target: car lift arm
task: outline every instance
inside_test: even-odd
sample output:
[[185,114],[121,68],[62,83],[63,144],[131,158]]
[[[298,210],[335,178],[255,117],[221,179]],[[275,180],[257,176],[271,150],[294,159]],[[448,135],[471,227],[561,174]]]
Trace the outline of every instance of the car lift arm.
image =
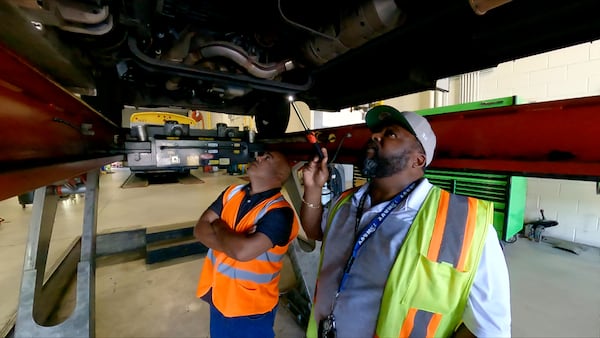
[[[600,146],[598,146],[598,131],[600,127],[600,96],[589,97],[475,110],[426,116],[437,136],[437,146],[431,169],[472,170],[486,172],[509,173],[517,175],[588,180],[598,180],[600,176]],[[314,131],[322,145],[328,148],[331,157],[335,156],[334,150],[340,148],[335,162],[361,166],[360,160],[364,153],[365,145],[370,136],[370,132],[364,123],[347,126],[318,129]],[[267,144],[271,148],[285,152],[291,160],[306,161],[314,152],[311,145],[304,140],[304,132],[289,133],[279,139],[258,140]]]
[[7,48],[0,44],[0,133],[2,141],[0,147],[0,200],[14,196],[63,179],[79,175],[109,163],[121,160],[123,156],[115,153],[117,136],[120,132],[120,128],[61,87],[49,79]]
[[[518,175],[596,180],[600,177],[600,149],[597,145],[597,130],[600,123],[600,96],[589,97],[475,110],[427,116],[437,136],[437,149],[431,168],[460,170],[465,169],[493,172],[513,173]],[[70,177],[82,174],[106,164],[123,159],[123,153],[117,141],[123,131],[120,127],[56,84],[6,47],[0,45],[0,117],[0,133],[4,142],[0,143],[0,183],[3,188],[0,194],[0,200]],[[340,147],[336,162],[358,165],[370,133],[364,124],[315,130],[319,141],[331,151]],[[285,152],[291,160],[307,160],[315,151],[306,141],[303,132],[288,133],[280,139],[257,140]]]

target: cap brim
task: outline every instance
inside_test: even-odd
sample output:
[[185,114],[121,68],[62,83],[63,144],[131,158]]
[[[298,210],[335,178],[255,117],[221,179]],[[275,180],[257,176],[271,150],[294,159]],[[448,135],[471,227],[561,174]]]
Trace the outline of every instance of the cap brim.
[[392,107],[388,106],[376,106],[368,111],[366,116],[365,121],[368,127],[371,131],[375,131],[380,129],[383,126],[387,125],[391,123],[396,123],[400,125],[405,129],[409,131],[411,134],[415,135],[415,132],[409,123],[406,119],[401,112]]

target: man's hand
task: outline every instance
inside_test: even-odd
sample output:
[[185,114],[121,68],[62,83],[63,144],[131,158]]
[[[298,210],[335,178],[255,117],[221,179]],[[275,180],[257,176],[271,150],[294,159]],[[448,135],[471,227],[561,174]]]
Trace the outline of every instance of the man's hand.
[[227,231],[229,230],[229,226],[227,224],[223,219],[219,218],[211,222],[211,226],[214,232],[218,235],[219,232],[223,231]]
[[194,236],[204,245],[212,249],[222,251],[223,249],[217,238],[215,229],[222,226],[214,226],[213,223],[224,224],[224,223],[216,213],[210,209],[207,209],[201,216],[198,221],[194,228]]
[[256,225],[252,226],[247,232],[235,232],[221,219],[216,219],[211,225],[214,229],[217,240],[221,244],[223,252],[230,257],[240,261],[247,261],[255,258],[273,247],[273,244],[268,236],[262,233],[256,231]]
[[304,189],[303,201],[300,212],[301,224],[307,237],[314,240],[321,240],[323,235],[320,226],[323,209],[321,205],[322,189],[329,177],[329,171],[327,166],[328,156],[326,148],[322,148],[324,157],[320,160],[318,156],[314,157],[312,161],[307,163],[304,167],[302,172]]
[[312,161],[309,162],[303,167],[302,172],[303,182],[305,189],[318,188],[320,193],[320,191],[327,181],[329,177],[329,171],[327,166],[328,156],[326,148],[322,148],[323,155],[324,155],[323,159],[319,159],[319,157],[315,156]]

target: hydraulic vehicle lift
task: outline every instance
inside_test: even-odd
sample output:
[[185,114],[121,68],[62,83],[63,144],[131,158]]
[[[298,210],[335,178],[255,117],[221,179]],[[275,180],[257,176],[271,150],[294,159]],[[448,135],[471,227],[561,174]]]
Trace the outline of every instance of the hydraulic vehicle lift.
[[[497,172],[528,176],[591,180],[597,181],[600,176],[600,150],[597,134],[600,127],[600,96],[588,97],[474,110],[426,116],[436,134],[437,140],[435,155],[429,169],[476,170],[486,172]],[[360,160],[370,133],[365,124],[358,124],[315,130],[316,136],[320,143],[328,149],[330,159],[335,157],[334,162],[361,165]],[[308,154],[314,154],[313,145],[306,142],[304,132],[287,133],[282,139],[261,140],[271,148],[284,151],[291,160],[309,160]]]
[[[99,167],[125,158],[125,131],[37,71],[24,60],[5,47],[0,46],[0,132],[2,139],[0,146],[0,201],[35,189],[33,216],[31,222],[15,331],[15,336],[94,336],[94,273],[96,250],[97,195]],[[524,176],[548,177],[599,181],[600,177],[600,148],[596,139],[600,122],[600,96],[581,98],[437,115],[427,117],[437,135],[437,150],[430,168],[459,170],[468,169],[492,172],[513,173]],[[65,180],[85,174],[85,204],[83,226],[77,266],[77,303],[71,318],[53,328],[38,324],[43,311],[38,309],[45,285],[43,281],[48,247],[57,201],[55,186]],[[363,124],[315,130],[316,137],[328,150],[332,160],[337,163],[360,165],[362,150],[370,134]],[[257,135],[257,142],[284,152],[298,165],[314,156],[314,145],[307,143],[304,132],[286,134],[278,139],[262,139]],[[311,259],[303,260],[300,255],[308,250],[300,244],[292,248],[297,275],[305,277],[304,294],[310,299],[314,264],[309,262],[319,251],[313,248]],[[301,189],[295,177],[287,186],[294,206],[298,208]]]

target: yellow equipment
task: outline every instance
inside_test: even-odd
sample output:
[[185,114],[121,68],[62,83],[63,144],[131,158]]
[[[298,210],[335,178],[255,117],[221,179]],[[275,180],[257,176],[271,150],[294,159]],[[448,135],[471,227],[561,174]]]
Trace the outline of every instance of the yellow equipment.
[[193,119],[179,114],[174,113],[162,112],[138,112],[131,115],[130,120],[131,126],[152,124],[153,125],[164,125],[168,121],[172,121],[181,124],[193,125],[197,122]]

